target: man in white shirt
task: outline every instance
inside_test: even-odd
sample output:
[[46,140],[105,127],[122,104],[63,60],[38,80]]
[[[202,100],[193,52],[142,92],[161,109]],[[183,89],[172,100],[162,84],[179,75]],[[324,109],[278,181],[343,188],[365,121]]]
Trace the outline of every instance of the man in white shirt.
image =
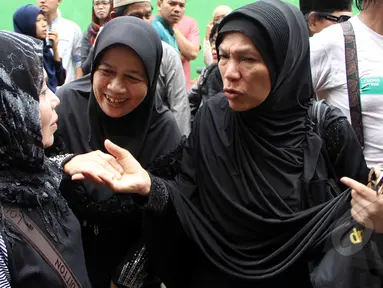
[[[381,131],[383,123],[383,13],[383,0],[357,0],[358,8],[362,9],[361,13],[357,16],[353,17],[349,20],[351,23],[355,32],[358,61],[362,117],[365,148],[364,153],[368,167],[371,167],[383,163],[383,134]],[[310,39],[312,76],[314,89],[319,99],[325,99],[331,104],[340,108],[351,122],[347,82],[345,58],[345,45],[342,27],[338,24],[325,28],[322,32],[315,35]]]
[[81,50],[82,32],[79,26],[75,23],[62,17],[58,11],[58,7],[62,0],[37,0],[38,6],[45,12],[51,29],[57,31],[59,36],[59,54],[62,59],[62,64],[66,71],[66,83],[74,80],[84,75],[81,68]]

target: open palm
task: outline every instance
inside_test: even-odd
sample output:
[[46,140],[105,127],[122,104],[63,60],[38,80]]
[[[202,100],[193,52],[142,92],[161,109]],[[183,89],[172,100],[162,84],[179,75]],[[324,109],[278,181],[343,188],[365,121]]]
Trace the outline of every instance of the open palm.
[[97,178],[101,178],[104,184],[108,186],[116,192],[125,193],[135,193],[143,195],[147,195],[150,190],[150,186],[151,182],[148,174],[142,167],[138,161],[133,157],[129,151],[120,147],[113,143],[109,140],[105,140],[105,147],[110,154],[116,158],[117,162],[121,165],[124,170],[120,177],[113,177],[113,178],[106,174],[100,175],[94,175],[91,170],[84,173],[82,173],[86,179],[93,180],[97,182]]

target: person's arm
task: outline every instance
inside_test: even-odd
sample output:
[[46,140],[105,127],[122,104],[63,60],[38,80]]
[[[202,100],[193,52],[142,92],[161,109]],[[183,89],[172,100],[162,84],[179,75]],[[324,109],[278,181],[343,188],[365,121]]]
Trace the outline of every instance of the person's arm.
[[84,62],[83,60],[82,63],[82,70],[85,76],[91,72],[91,67],[93,59],[94,52],[94,48],[92,47],[90,47],[90,51],[89,49],[87,57]]
[[189,100],[187,96],[186,83],[184,75],[181,61],[178,55],[174,49],[170,47],[167,51],[166,57],[162,62],[166,64],[165,81],[166,88],[167,94],[167,101],[170,109],[174,116],[182,135],[189,135],[190,131],[190,111]]
[[174,27],[174,31],[178,46],[181,54],[181,58],[184,60],[189,61],[196,59],[198,55],[200,48],[200,44],[198,27],[196,24],[195,26],[190,34],[186,37],[184,36],[180,30],[176,27]]
[[93,53],[92,45],[91,45],[88,33],[86,32],[85,31],[82,39],[81,52],[81,67],[84,74],[85,75],[90,73],[90,70]]
[[59,43],[59,39],[57,31],[51,30],[48,34],[47,38],[53,41],[53,48],[52,46],[53,54],[53,63],[55,67],[55,78],[56,76],[58,86],[60,86],[64,84],[66,79],[66,71],[63,67],[62,64],[62,60],[59,55],[59,51],[58,47]]
[[2,235],[0,232],[0,288],[11,288],[10,279],[10,273],[8,267],[8,256],[7,249]]
[[66,80],[66,71],[62,65],[62,63],[60,60],[59,62],[55,61],[54,63],[55,67],[55,72],[56,78],[58,82],[57,81],[58,86],[63,86]]
[[79,67],[76,67],[75,73],[76,75],[76,79],[81,77],[84,76],[84,72],[82,70],[81,66],[77,66]]
[[75,23],[75,28],[73,38],[74,36],[73,43],[72,52],[72,56],[73,62],[75,63],[76,71],[75,69],[76,78],[81,78],[84,74],[81,67],[81,51],[82,37],[82,33],[80,27],[76,24]]
[[204,56],[204,62],[207,67],[213,63],[213,58],[211,50],[211,46],[209,41],[205,39],[204,42],[203,50]]
[[200,94],[200,79],[198,79],[192,86],[188,91],[188,96],[190,105],[191,121],[191,125],[193,124],[195,116],[198,111],[201,104],[202,98]]
[[361,146],[355,134],[353,129],[347,119],[338,108],[331,105],[325,118],[330,120],[325,121],[323,140],[324,139],[329,159],[335,171],[337,178],[348,177],[362,183],[367,184],[369,170],[367,166]]
[[327,48],[326,49],[325,43],[323,43],[321,35],[311,37],[310,42],[310,58],[312,79],[314,91],[316,93],[326,90],[332,87],[333,77],[332,75],[334,70],[332,66],[332,62],[330,59]]
[[151,174],[155,176],[160,177],[171,180],[175,178],[177,174],[181,171],[182,157],[183,149],[185,145],[187,137],[183,136],[180,142],[174,150],[165,155],[160,156],[153,162],[150,165],[147,169]]

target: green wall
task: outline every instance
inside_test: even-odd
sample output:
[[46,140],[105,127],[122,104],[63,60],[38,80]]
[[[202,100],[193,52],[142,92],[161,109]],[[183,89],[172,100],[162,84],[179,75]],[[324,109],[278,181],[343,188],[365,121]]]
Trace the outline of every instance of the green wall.
[[[233,8],[237,8],[246,4],[253,2],[252,0],[186,0],[187,5],[186,14],[196,19],[199,25],[201,41],[201,44],[205,34],[207,24],[210,20],[213,11],[216,6],[223,4],[231,6]],[[63,16],[79,24],[82,30],[85,30],[91,19],[91,8],[92,0],[62,0],[60,7]],[[15,11],[21,6],[27,4],[36,4],[35,0],[1,0],[3,7],[0,12],[0,30],[9,30],[13,31],[12,16]],[[192,62],[192,67],[193,77],[197,76],[194,70],[198,67],[204,66],[203,61],[202,49],[198,58]],[[299,4],[299,0],[289,0],[288,2],[298,6]],[[156,2],[152,0],[153,6],[156,7]]]

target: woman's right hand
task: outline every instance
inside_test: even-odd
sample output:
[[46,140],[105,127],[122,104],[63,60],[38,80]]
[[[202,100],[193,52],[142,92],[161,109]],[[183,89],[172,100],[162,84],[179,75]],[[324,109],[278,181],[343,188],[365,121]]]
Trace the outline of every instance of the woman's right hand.
[[[72,180],[84,180],[90,176],[88,175],[92,175],[92,180],[98,183],[105,184],[105,183],[102,179],[106,177],[115,178],[117,179],[120,178],[123,171],[122,167],[113,156],[110,155],[98,150],[88,153],[79,155],[72,158],[69,162],[65,164],[64,168],[64,172],[69,175],[72,176]],[[85,178],[85,174],[89,176]]]

